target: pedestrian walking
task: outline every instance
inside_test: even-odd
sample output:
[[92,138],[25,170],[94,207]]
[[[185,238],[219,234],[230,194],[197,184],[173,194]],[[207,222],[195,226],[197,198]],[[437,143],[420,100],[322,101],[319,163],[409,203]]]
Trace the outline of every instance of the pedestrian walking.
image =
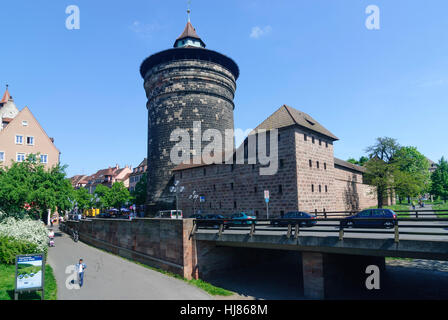
[[83,259],[80,259],[78,264],[75,266],[78,274],[78,283],[81,288],[83,286],[84,272],[85,268],[86,270],[86,266],[83,262]]

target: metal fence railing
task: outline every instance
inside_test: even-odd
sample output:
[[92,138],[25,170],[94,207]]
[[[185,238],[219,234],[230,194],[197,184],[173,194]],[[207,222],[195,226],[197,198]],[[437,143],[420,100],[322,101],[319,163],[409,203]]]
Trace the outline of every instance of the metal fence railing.
[[251,237],[256,234],[265,234],[270,233],[283,235],[287,238],[297,238],[301,235],[317,233],[321,236],[338,234],[339,239],[342,240],[346,234],[362,234],[364,239],[365,237],[378,238],[378,235],[389,235],[398,243],[401,235],[427,236],[438,236],[447,237],[443,239],[448,241],[448,210],[428,210],[424,212],[421,210],[410,210],[404,212],[408,213],[413,212],[414,216],[410,215],[405,217],[399,215],[399,211],[395,211],[397,214],[397,218],[357,218],[347,217],[347,212],[326,212],[326,216],[318,216],[314,219],[304,218],[293,218],[251,219],[241,219],[237,220],[227,219],[208,220],[198,219],[194,219],[194,225],[191,235],[193,235],[200,230],[216,230],[220,237],[223,233],[238,232],[246,233]]

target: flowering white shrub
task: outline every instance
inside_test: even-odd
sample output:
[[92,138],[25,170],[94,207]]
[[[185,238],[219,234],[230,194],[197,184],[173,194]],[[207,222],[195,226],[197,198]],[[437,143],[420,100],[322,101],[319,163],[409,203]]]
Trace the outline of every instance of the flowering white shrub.
[[40,221],[32,220],[28,218],[20,220],[13,218],[7,218],[0,222],[0,236],[4,236],[11,237],[15,239],[29,242],[33,243],[37,245],[40,252],[47,252],[48,231],[44,224]]

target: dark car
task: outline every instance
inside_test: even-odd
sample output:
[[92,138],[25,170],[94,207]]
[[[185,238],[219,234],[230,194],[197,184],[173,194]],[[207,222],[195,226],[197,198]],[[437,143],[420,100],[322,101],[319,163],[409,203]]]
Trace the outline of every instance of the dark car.
[[215,228],[219,228],[220,224],[224,224],[224,228],[228,228],[229,224],[228,226],[229,220],[225,216],[218,214],[209,214],[204,216],[200,223],[201,226],[210,226]]
[[390,228],[394,227],[397,222],[397,216],[393,210],[387,209],[366,209],[352,216],[344,218],[340,223],[341,227],[345,227],[352,228],[350,227],[367,228]]
[[283,215],[283,217],[272,220],[271,223],[274,226],[284,226],[293,225],[297,224],[302,227],[311,227],[317,224],[317,217],[306,212],[302,212],[298,211],[296,212],[289,212]]
[[102,212],[104,213],[101,213],[96,217],[101,218],[111,218],[112,216],[111,214],[107,212]]

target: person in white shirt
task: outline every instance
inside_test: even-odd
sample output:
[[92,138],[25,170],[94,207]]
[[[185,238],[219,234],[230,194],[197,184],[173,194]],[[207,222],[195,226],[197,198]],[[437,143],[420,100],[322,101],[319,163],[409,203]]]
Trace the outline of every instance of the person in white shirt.
[[83,263],[83,259],[80,259],[78,264],[75,267],[78,274],[78,283],[81,288],[83,286],[84,270],[86,269],[86,265]]

